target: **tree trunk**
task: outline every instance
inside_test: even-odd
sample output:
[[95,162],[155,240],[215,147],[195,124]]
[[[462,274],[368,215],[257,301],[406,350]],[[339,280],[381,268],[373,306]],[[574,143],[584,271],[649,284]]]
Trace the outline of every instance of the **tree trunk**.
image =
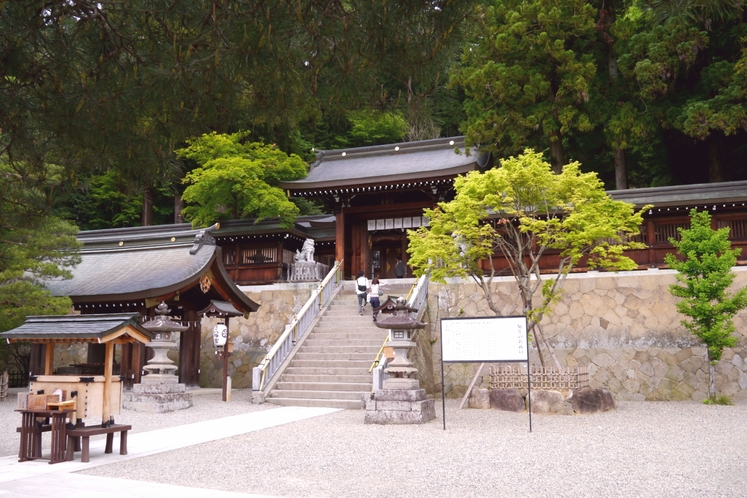
[[153,198],[152,187],[148,186],[143,189],[143,204],[141,218],[141,222],[142,226],[149,226],[153,224]]
[[562,136],[557,132],[553,132],[550,137],[550,151],[552,158],[552,166],[553,170],[556,174],[560,174],[565,163],[564,156],[562,141]]
[[725,177],[721,157],[721,136],[719,133],[711,134],[710,142],[709,159],[709,183],[720,182],[725,181]]
[[707,358],[709,366],[709,386],[708,390],[709,394],[709,398],[715,398],[716,394],[715,382],[716,374],[714,361],[712,360],[709,352],[707,355]]
[[174,195],[174,223],[176,224],[185,222],[182,213],[184,206],[183,199],[180,192],[179,192],[178,188],[174,187],[173,189]]
[[615,158],[614,162],[615,168],[616,190],[621,190],[628,189],[628,181],[627,176],[626,161],[625,150],[617,147],[615,149]]

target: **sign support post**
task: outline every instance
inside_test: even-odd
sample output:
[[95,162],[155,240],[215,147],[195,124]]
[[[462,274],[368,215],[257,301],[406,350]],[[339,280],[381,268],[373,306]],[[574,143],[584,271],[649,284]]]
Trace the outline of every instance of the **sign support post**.
[[454,363],[525,362],[527,367],[528,389],[529,431],[532,432],[531,408],[531,377],[528,353],[528,338],[527,319],[525,315],[519,316],[459,318],[442,318],[440,322],[441,327],[441,365],[442,389],[443,429],[446,428],[444,363]]

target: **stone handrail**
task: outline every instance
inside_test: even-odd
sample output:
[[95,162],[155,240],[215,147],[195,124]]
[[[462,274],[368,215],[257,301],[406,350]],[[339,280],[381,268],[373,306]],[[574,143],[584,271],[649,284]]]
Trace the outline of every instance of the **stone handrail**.
[[291,352],[299,339],[303,337],[309,329],[311,324],[325,304],[329,301],[341,284],[342,280],[341,275],[342,261],[336,263],[305,304],[286,327],[283,333],[273,346],[259,365],[253,369],[252,387],[253,391],[262,391],[267,383],[272,379]]

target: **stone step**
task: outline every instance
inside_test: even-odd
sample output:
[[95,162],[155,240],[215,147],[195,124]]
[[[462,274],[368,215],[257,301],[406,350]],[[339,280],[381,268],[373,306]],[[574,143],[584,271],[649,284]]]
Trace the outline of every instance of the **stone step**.
[[342,361],[322,360],[293,360],[292,366],[301,368],[305,367],[318,368],[328,368],[332,367],[337,368],[363,368],[367,369],[373,361],[375,357],[371,356],[365,360],[346,360]]
[[332,391],[351,391],[362,392],[371,391],[372,387],[372,382],[351,383],[347,382],[317,382],[313,381],[309,382],[303,382],[279,381],[276,387],[277,391],[282,393],[287,390],[292,391],[323,391],[327,392]]
[[362,396],[372,393],[369,386],[367,390],[355,391],[344,391],[322,390],[318,391],[298,390],[284,390],[274,389],[267,399],[286,398],[318,399],[337,400],[361,400]]
[[300,374],[292,374],[284,373],[279,382],[310,382],[333,383],[367,383],[371,386],[372,374],[368,373],[358,375],[348,374],[327,375],[320,373],[306,375]]
[[381,334],[381,337],[372,336],[370,333],[360,334],[341,332],[333,338],[331,333],[322,336],[314,335],[309,337],[303,344],[305,349],[306,346],[317,348],[321,347],[325,348],[337,346],[341,344],[354,344],[360,346],[380,346],[386,337],[386,334]]
[[323,407],[345,409],[362,409],[364,406],[362,400],[350,400],[328,399],[315,399],[293,398],[277,398],[267,397],[266,402],[278,405],[287,406],[318,407]]
[[305,343],[298,354],[319,353],[336,354],[370,353],[373,349],[374,355],[380,346],[379,342],[371,339],[369,344],[363,344],[359,342],[352,341],[345,345],[339,345],[342,343],[331,341],[331,344],[323,345],[325,344],[319,345]]
[[297,353],[296,357],[299,362],[310,361],[317,361],[326,363],[328,365],[338,364],[342,365],[343,363],[360,361],[365,362],[373,360],[378,351],[378,347],[367,352],[351,353],[325,353],[321,352],[315,353],[312,352],[308,353],[301,351]]
[[372,359],[365,367],[302,367],[291,365],[285,370],[285,374],[292,375],[316,376],[323,375],[337,375],[341,376],[360,375],[370,375],[368,372],[373,361]]

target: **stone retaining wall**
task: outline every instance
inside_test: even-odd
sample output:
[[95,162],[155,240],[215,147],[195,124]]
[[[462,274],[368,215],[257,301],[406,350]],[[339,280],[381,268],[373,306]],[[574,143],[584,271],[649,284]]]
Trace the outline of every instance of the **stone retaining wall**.
[[[544,334],[553,347],[561,366],[585,365],[589,367],[590,387],[607,387],[618,400],[701,400],[707,395],[708,371],[705,347],[679,323],[682,318],[676,311],[674,297],[668,292],[669,285],[675,282],[674,272],[669,270],[651,270],[614,274],[593,272],[568,276],[563,298],[554,308],[554,313],[542,321]],[[475,284],[465,280],[453,280],[445,284],[431,284],[429,313],[428,317],[434,369],[435,387],[440,394],[441,367],[438,322],[440,318],[464,316],[493,316],[483,296]],[[717,367],[716,387],[719,392],[737,399],[747,399],[747,314],[743,310],[735,318],[737,347],[726,350]],[[444,366],[446,396],[463,397],[480,364],[448,364]],[[501,278],[497,285],[493,298],[501,307],[502,314],[519,314],[521,305],[514,296],[516,285],[512,278]],[[734,289],[747,285],[747,268],[737,267]],[[490,380],[487,364],[475,387],[488,387]],[[534,343],[530,352],[530,362],[540,364]],[[550,356],[543,350],[547,366],[555,364]]]
[[[708,370],[705,347],[682,326],[668,287],[675,282],[674,273],[666,269],[634,272],[576,274],[568,277],[563,298],[554,308],[554,313],[542,321],[544,333],[553,347],[561,366],[588,365],[590,387],[606,387],[619,400],[702,400],[707,394]],[[248,318],[232,319],[229,334],[234,347],[229,366],[233,388],[251,387],[251,372],[282,333],[290,316],[299,311],[316,287],[316,282],[243,288],[247,295],[262,306]],[[429,326],[417,336],[418,350],[411,358],[420,372],[421,386],[432,394],[441,392],[439,319],[448,317],[493,316],[482,294],[474,282],[454,279],[445,284],[431,283],[427,313],[423,319]],[[737,399],[747,399],[747,313],[742,312],[734,319],[740,344],[727,350],[716,367],[717,375],[716,386],[719,392]],[[200,386],[221,387],[223,362],[218,360],[212,342],[212,329],[216,321],[205,319],[202,326]],[[448,397],[463,397],[480,364],[446,364],[445,369],[445,392]],[[505,315],[518,314],[520,310],[515,283],[512,278],[501,278],[495,287],[494,298]],[[69,348],[57,346],[56,366],[85,362],[85,348],[77,345]],[[737,267],[735,287],[747,285],[747,268]],[[487,364],[474,387],[488,387],[490,382],[489,369]],[[530,362],[540,364],[534,342],[530,348]],[[554,365],[553,359],[545,351],[545,364]],[[177,361],[177,353],[174,349],[168,356]]]
[[[229,319],[229,339],[234,345],[234,350],[229,359],[229,374],[232,379],[232,388],[251,388],[251,370],[258,365],[283,332],[291,316],[300,310],[318,286],[318,282],[301,283],[260,286],[248,286],[241,288],[249,298],[260,304],[258,311],[250,314],[248,320],[242,317]],[[202,326],[200,369],[200,387],[222,387],[223,361],[218,359],[213,344],[212,331],[217,319],[203,319]]]

